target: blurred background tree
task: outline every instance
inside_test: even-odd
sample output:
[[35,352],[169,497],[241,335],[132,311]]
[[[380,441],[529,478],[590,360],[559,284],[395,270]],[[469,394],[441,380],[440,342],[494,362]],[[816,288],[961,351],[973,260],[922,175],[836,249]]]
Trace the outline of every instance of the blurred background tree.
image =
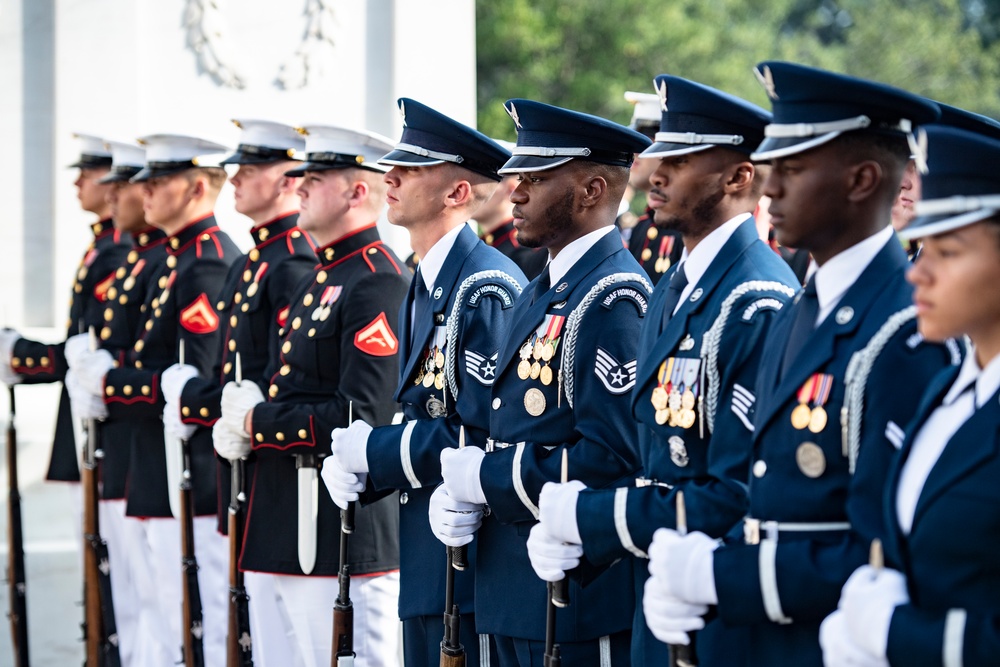
[[767,98],[751,71],[756,62],[772,59],[787,60],[877,80],[986,115],[1000,118],[1000,0],[613,0],[477,0],[478,127],[491,136],[514,140],[514,127],[501,105],[508,98],[525,97],[600,115],[625,124],[632,110],[622,97],[624,90],[652,91],[652,78],[659,73],[675,74],[725,90],[768,108]]

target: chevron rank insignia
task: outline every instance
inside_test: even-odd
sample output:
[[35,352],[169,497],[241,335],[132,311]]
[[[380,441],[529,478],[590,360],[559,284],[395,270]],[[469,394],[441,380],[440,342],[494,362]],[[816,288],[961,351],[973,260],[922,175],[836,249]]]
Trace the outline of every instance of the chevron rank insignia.
[[492,386],[496,377],[496,369],[498,357],[498,352],[489,357],[470,350],[465,350],[466,364],[466,369],[469,375],[482,384],[486,386]]
[[180,324],[188,331],[195,334],[207,334],[216,330],[219,323],[219,318],[215,310],[212,306],[206,294],[203,293],[180,312]]
[[615,395],[623,394],[632,388],[636,381],[636,360],[632,360],[623,364],[598,346],[595,365],[595,373],[609,392]]
[[398,342],[389,325],[386,315],[383,311],[374,320],[364,327],[355,335],[354,344],[359,350],[373,356],[390,356],[396,353]]
[[93,292],[96,299],[101,302],[104,302],[108,300],[107,294],[109,289],[115,280],[116,277],[114,272],[113,272],[95,285]]

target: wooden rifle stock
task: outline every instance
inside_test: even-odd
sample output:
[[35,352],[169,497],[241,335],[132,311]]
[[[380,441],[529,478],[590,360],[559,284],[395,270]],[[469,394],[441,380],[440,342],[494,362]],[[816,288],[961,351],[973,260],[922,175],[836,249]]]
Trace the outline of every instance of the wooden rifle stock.
[[[242,543],[245,520],[245,493],[244,486],[245,470],[244,459],[231,461],[231,501],[228,509],[229,573],[230,596],[228,611],[227,650],[227,667],[252,667],[252,641],[249,623],[248,596],[246,592],[243,575],[239,568],[240,547]],[[235,353],[235,381],[238,386],[242,383],[242,369],[240,353]]]
[[[183,465],[180,489],[182,572],[182,619],[183,653],[185,667],[204,667],[203,632],[203,618],[199,584],[197,576],[198,568],[195,549],[194,532],[194,514],[191,467],[190,442],[184,438],[181,442]],[[185,364],[184,341],[180,339],[178,359],[180,364]],[[179,492],[175,488],[167,492]]]
[[439,667],[465,667],[466,661],[465,649],[460,640],[460,615],[459,606],[454,603],[454,579],[456,570],[464,570],[467,566],[467,544],[459,547],[447,547],[446,593],[445,608],[443,619],[444,629],[444,634],[440,647],[441,649]]
[[14,385],[9,385],[9,419],[7,427],[7,454],[6,461],[8,477],[8,560],[7,576],[9,601],[10,608],[8,614],[10,622],[12,644],[16,667],[29,667],[29,652],[27,626],[25,563],[24,562],[23,535],[17,464],[16,406]]
[[346,510],[341,510],[341,527],[339,561],[340,568],[339,575],[339,593],[335,602],[333,618],[333,647],[331,667],[352,667],[355,655],[353,648],[353,605],[350,598],[350,568],[348,560],[348,549],[349,535],[355,531],[355,502],[350,502]]

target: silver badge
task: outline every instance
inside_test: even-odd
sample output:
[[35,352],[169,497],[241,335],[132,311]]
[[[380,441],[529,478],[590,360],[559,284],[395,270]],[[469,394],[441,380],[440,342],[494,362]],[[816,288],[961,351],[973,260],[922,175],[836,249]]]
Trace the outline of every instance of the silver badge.
[[682,438],[678,436],[671,436],[668,440],[671,461],[678,467],[686,467],[690,462],[685,444]]
[[691,293],[690,301],[693,302],[697,301],[703,294],[703,288],[696,288],[692,294]]
[[835,317],[837,324],[842,325],[849,323],[853,319],[854,311],[852,307],[848,306],[844,306],[838,310]]
[[441,400],[433,396],[426,401],[425,407],[428,414],[431,418],[436,419],[446,416],[447,412],[445,405]]
[[666,80],[663,80],[657,90],[660,100],[661,110],[665,112],[668,111],[667,103],[668,95],[668,89]]
[[505,105],[505,109],[512,119],[515,124],[516,129],[520,130],[522,126],[520,125],[518,114],[515,107],[513,103],[511,103],[508,109]]
[[433,297],[435,300],[440,299],[443,293],[443,291],[441,287],[437,287],[434,292]]
[[693,338],[688,334],[683,338],[679,345],[679,350],[684,351],[688,351],[694,348],[695,342]]
[[556,289],[556,293],[560,293],[564,291],[568,287],[568,283],[564,282],[563,281]]

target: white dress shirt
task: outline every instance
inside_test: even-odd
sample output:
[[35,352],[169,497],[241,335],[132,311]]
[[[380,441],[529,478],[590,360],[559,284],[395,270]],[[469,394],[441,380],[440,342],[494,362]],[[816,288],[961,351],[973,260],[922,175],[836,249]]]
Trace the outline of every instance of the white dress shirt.
[[910,534],[917,504],[927,478],[954,434],[974,413],[1000,389],[1000,355],[991,360],[984,369],[980,369],[974,350],[971,345],[958,376],[939,406],[935,409],[916,435],[911,450],[902,470],[896,491],[897,519],[904,534]]
[[585,253],[606,235],[610,233],[620,234],[614,225],[607,225],[587,234],[567,244],[549,263],[549,287],[556,285]]
[[463,223],[451,230],[438,240],[420,261],[418,266],[420,275],[428,292],[432,292],[434,285],[442,267],[458,236],[467,223]]
[[816,323],[817,327],[832,312],[846,292],[856,281],[881,250],[890,242],[896,243],[894,229],[888,224],[884,229],[838,254],[829,260],[815,271],[815,282],[819,307]]
[[690,295],[712,262],[740,225],[752,216],[748,212],[736,216],[727,221],[714,230],[698,243],[690,254],[685,246],[678,264],[679,269],[682,265],[687,282],[674,309],[674,314]]

